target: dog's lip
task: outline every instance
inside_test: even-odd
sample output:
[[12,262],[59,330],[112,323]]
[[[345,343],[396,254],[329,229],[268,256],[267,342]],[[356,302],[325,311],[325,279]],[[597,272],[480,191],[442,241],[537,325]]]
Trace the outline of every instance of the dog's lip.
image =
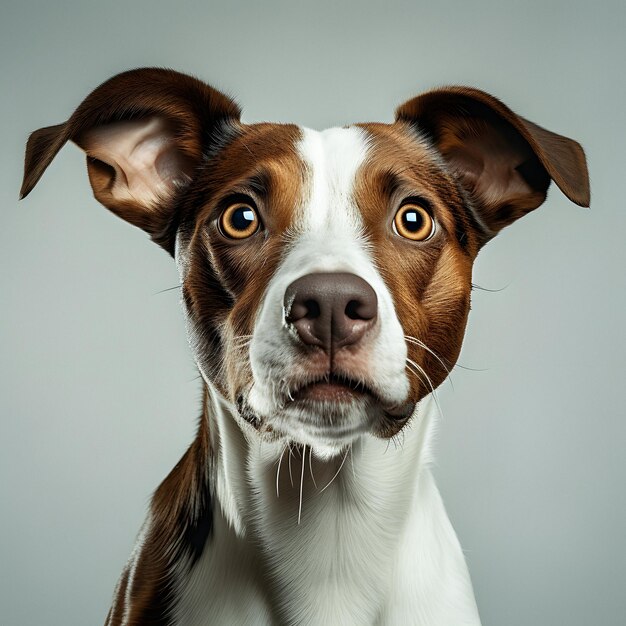
[[317,388],[342,390],[355,395],[370,395],[376,397],[376,395],[363,381],[357,380],[347,375],[335,372],[331,372],[316,377],[306,381],[297,386],[291,393],[294,400],[305,399],[307,393]]
[[396,419],[403,419],[406,413],[405,408],[406,402],[393,402],[383,396],[371,382],[345,372],[326,372],[325,374],[321,374],[299,382],[288,392],[289,400],[293,402],[301,402],[306,404],[324,402],[333,402],[338,403],[351,402],[360,398],[368,398],[380,407],[383,411]]

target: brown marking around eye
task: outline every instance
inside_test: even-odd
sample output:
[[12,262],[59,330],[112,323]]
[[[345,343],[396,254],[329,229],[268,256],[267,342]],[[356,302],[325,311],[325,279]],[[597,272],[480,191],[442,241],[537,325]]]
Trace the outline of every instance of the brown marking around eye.
[[[368,158],[358,173],[354,191],[355,202],[361,212],[372,247],[375,262],[391,292],[398,317],[406,336],[424,342],[436,355],[407,339],[408,357],[426,372],[434,389],[443,381],[458,358],[469,309],[471,286],[471,265],[478,248],[477,232],[454,177],[443,167],[437,154],[429,145],[412,133],[407,124],[363,124],[362,128],[369,134],[370,144]],[[405,196],[424,197],[432,207],[435,219],[441,228],[430,240],[422,242],[413,242],[394,234],[389,224]],[[418,370],[417,374],[408,373],[411,384],[411,399],[417,400],[431,392],[431,385],[426,381],[423,373]]]
[[[239,127],[237,136],[214,157],[200,176],[195,202],[200,208],[188,214],[194,218],[190,225],[190,266],[185,282],[184,291],[188,309],[197,327],[202,330],[203,345],[199,351],[200,356],[211,361],[206,365],[214,372],[223,374],[217,378],[221,391],[231,399],[250,381],[251,374],[248,365],[246,339],[253,331],[254,321],[267,286],[289,245],[291,231],[295,226],[305,187],[307,171],[296,148],[302,132],[294,125],[261,124]],[[248,192],[256,200],[263,227],[248,238],[238,241],[228,241],[216,227],[219,202],[234,191],[240,194]]]

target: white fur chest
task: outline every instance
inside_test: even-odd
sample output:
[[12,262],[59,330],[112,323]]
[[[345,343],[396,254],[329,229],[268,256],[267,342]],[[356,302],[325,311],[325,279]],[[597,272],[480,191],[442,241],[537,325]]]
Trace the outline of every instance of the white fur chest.
[[[480,624],[461,548],[447,518],[427,464],[429,460],[430,401],[420,404],[422,412],[401,446],[368,437],[360,439],[345,456],[332,462],[311,458],[308,448],[302,459],[300,451],[286,451],[281,460],[272,446],[246,445],[238,428],[220,422],[221,453],[232,453],[231,462],[245,449],[246,481],[231,484],[232,501],[239,510],[246,531],[238,533],[226,521],[232,510],[216,511],[215,534],[184,584],[175,623],[196,626],[212,624],[365,625],[414,625]],[[230,465],[219,459],[218,465],[221,469]]]

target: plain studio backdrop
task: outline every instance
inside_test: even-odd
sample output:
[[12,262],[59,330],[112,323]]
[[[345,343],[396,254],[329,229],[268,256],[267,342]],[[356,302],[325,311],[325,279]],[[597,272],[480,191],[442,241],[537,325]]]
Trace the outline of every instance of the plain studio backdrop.
[[395,106],[426,89],[445,84],[468,84],[492,93],[526,118],[579,141],[587,152],[591,176],[592,210],[572,205],[553,184],[546,204],[504,231],[482,251],[475,266],[474,283],[492,291],[476,290],[460,365],[439,392],[444,415],[439,428],[436,475],[453,524],[465,549],[484,626],[622,625],[626,611],[625,520],[624,297],[626,211],[624,207],[625,15],[623,3],[555,2],[220,2],[4,2],[0,10],[1,118],[1,236],[0,621],[6,626],[102,624],[115,584],[142,521],[151,492],[174,465],[192,439],[200,406],[200,385],[186,341],[179,299],[178,278],[173,261],[140,231],[115,217],[92,198],[82,153],[72,144],[65,147],[27,200],[17,203],[26,138],[32,130],[64,121],[92,88],[119,71],[146,65],[164,66],[194,74],[237,98],[244,110],[244,121],[294,122],[317,129],[360,121],[392,121]]

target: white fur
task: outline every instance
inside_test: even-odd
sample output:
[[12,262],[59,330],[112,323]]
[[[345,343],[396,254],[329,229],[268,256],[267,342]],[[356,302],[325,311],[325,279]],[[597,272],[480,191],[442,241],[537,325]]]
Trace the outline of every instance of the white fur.
[[369,385],[390,405],[401,404],[407,398],[409,383],[405,370],[406,346],[402,328],[396,316],[391,296],[373,261],[364,232],[361,216],[353,197],[354,181],[359,168],[367,156],[368,149],[366,133],[357,127],[331,129],[321,132],[304,129],[299,152],[308,169],[307,194],[294,221],[292,242],[286,257],[269,284],[256,323],[250,347],[250,359],[254,381],[248,400],[255,412],[272,420],[277,413],[284,418],[276,418],[278,428],[288,433],[293,440],[314,446],[318,453],[335,454],[356,435],[369,429],[371,424],[364,422],[362,412],[345,418],[346,436],[337,438],[336,432],[332,433],[333,441],[322,441],[318,428],[314,432],[303,424],[296,409],[289,406],[276,388],[276,381],[282,381],[287,390],[296,377],[306,374],[308,363],[299,363],[293,339],[285,322],[284,295],[287,288],[293,281],[307,274],[319,272],[348,272],[358,275],[371,285],[378,297],[379,332],[367,354],[362,355],[368,360],[361,370]]
[[247,444],[233,414],[233,409],[214,388],[210,386],[209,409],[216,476],[213,497],[217,501],[213,509],[213,529],[200,559],[189,574],[179,579],[173,623],[188,626],[221,624],[228,625],[263,625],[272,623],[263,577],[260,573],[258,550],[252,545],[250,536],[244,527],[245,501],[247,489],[245,468]]

